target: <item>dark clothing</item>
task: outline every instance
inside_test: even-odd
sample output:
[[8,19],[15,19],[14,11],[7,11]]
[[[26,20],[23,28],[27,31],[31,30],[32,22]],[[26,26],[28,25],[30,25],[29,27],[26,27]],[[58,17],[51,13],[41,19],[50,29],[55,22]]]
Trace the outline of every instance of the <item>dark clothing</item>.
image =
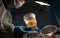
[[[14,25],[25,25],[24,21],[23,20],[23,16],[28,13],[34,12],[36,14],[38,26],[41,28],[48,24],[53,24],[52,20],[53,21],[51,17],[53,16],[51,16],[52,14],[50,10],[50,7],[46,6],[43,6],[38,4],[33,1],[34,2],[26,2],[22,7],[17,9],[16,8],[12,8],[9,10],[13,10],[11,12],[13,19],[13,21],[12,21]],[[56,25],[58,23],[54,23]]]
[[23,35],[27,33],[22,31],[18,28],[15,28],[14,31],[14,38],[23,38]]
[[[43,6],[34,2],[35,1],[27,1],[23,6],[17,9],[13,7],[12,7],[7,10],[11,11],[12,16],[13,20],[12,18],[13,21],[12,21],[15,26],[17,26],[21,25],[19,26],[23,25],[24,27],[25,24],[23,20],[23,16],[28,13],[35,13],[36,15],[37,21],[37,25],[40,29],[45,26],[48,25],[52,25],[50,24],[57,25],[57,22],[55,18],[55,21],[52,17],[53,15],[53,17],[55,16],[51,13],[50,9],[51,8],[47,6]],[[19,28],[15,28],[14,36],[15,35],[16,35],[15,38],[16,38],[17,35],[17,38],[19,38],[23,37],[24,33],[22,32],[21,31]]]

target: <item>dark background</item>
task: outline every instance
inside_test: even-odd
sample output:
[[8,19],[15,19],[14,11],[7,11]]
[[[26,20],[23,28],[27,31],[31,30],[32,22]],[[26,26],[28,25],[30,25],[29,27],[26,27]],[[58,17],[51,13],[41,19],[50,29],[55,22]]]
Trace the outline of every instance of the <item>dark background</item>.
[[41,1],[47,3],[49,3],[49,5],[51,1],[49,0],[35,0],[37,1]]
[[[12,2],[14,0],[7,0],[3,0],[3,2],[6,8],[9,3],[10,5],[10,1]],[[49,0],[34,0],[36,1],[40,1],[50,4],[52,2]]]

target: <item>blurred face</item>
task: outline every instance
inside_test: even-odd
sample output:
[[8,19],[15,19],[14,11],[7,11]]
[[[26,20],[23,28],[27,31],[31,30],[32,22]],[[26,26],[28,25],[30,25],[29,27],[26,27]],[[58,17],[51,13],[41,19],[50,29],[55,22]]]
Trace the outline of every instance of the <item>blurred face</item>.
[[17,2],[21,2],[26,0],[14,0]]
[[14,6],[17,8],[22,7],[25,2],[25,0],[14,0]]

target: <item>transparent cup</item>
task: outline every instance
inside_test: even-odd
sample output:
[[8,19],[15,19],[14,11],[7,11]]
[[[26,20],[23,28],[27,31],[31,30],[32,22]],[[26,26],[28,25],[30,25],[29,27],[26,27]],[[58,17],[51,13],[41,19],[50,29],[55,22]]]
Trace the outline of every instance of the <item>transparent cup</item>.
[[21,25],[20,27],[21,31],[25,32],[29,32],[34,31],[35,32],[40,30],[37,26],[36,16],[35,13],[27,13],[29,14],[25,14],[23,17],[23,19],[26,25],[25,26]]
[[26,14],[23,18],[25,23],[27,27],[31,27],[32,28],[37,26],[36,15],[33,13],[30,13]]

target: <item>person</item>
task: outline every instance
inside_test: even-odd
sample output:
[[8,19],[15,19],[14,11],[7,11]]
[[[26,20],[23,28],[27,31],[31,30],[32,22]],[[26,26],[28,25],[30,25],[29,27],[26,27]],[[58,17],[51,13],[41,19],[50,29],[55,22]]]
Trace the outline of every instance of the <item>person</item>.
[[0,38],[13,38],[14,26],[12,23],[12,18],[10,12],[5,9],[7,8],[5,8],[3,3],[2,0],[0,0]]
[[[47,25],[57,25],[58,24],[56,20],[54,20],[55,18],[53,20],[52,16],[53,16],[50,10],[50,6],[41,5],[35,2],[35,0],[14,0],[13,3],[13,5],[9,5],[7,8],[11,13],[12,17],[12,21],[15,27],[15,31],[14,29],[15,34],[14,32],[15,38],[22,38],[25,33],[20,30],[19,31],[19,26],[26,26],[25,22],[24,24],[23,16],[27,14],[28,13],[35,13],[36,15],[37,22],[37,26],[41,29],[43,27]],[[17,26],[17,27],[16,28],[16,26]],[[22,35],[21,36],[21,34],[22,34]]]
[[[48,24],[52,24],[57,25],[57,23],[53,23],[53,20],[51,18],[53,17],[51,16],[52,14],[50,10],[50,6],[41,5],[34,2],[36,1],[32,0],[24,0],[25,2],[21,7],[20,4],[16,4],[18,3],[16,2],[17,0],[13,0],[15,1],[13,7],[11,4],[10,8],[8,5],[7,9],[11,12],[13,20],[12,18],[12,21],[15,26],[17,25],[18,26],[22,25],[26,25],[25,24],[23,20],[23,16],[28,13],[35,13],[36,14],[38,26],[41,28]],[[22,4],[21,0],[20,2],[18,2],[19,3],[21,2]],[[48,20],[47,21],[47,19],[48,19]]]

